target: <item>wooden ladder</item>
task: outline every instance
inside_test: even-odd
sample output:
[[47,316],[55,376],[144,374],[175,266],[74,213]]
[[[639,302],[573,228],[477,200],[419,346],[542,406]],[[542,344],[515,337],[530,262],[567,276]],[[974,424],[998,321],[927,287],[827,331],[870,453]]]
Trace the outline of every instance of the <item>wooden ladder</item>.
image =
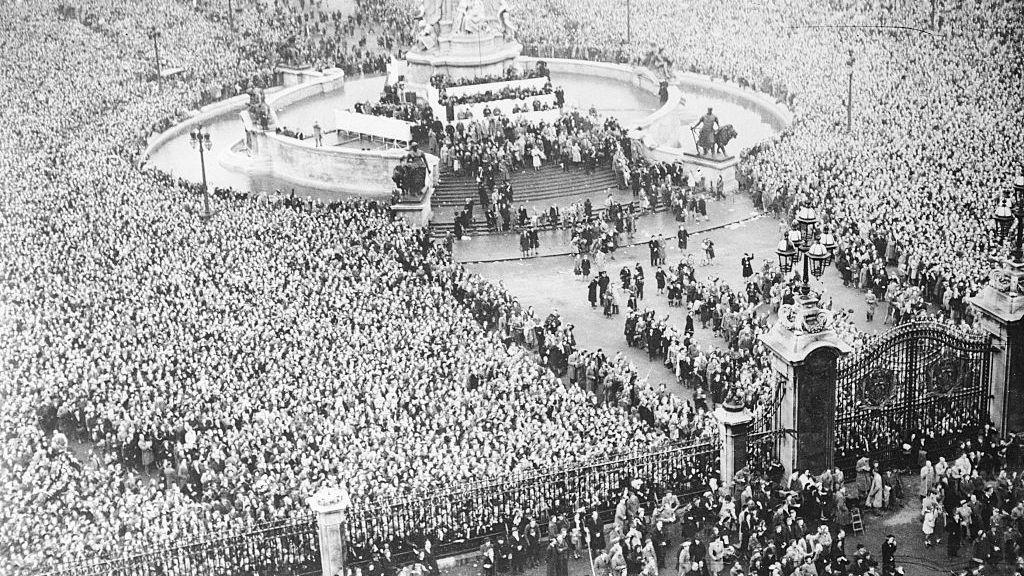
[[862,517],[861,512],[859,507],[854,507],[851,511],[852,526],[853,528],[854,534],[864,533],[864,529]]

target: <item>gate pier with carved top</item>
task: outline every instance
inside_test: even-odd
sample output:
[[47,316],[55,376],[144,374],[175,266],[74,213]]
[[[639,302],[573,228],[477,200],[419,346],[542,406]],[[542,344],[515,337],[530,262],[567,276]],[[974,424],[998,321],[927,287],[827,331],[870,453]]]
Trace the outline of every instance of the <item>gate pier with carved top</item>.
[[795,266],[802,264],[795,304],[781,306],[778,320],[768,333],[761,335],[760,340],[771,353],[773,369],[777,375],[779,384],[773,406],[774,422],[760,424],[761,428],[774,427],[769,443],[785,471],[808,470],[817,473],[833,466],[835,403],[838,359],[851,351],[850,346],[840,339],[831,328],[829,313],[819,307],[820,296],[810,289],[810,276],[820,278],[827,266],[831,264],[837,245],[834,237],[821,223],[814,209],[805,205],[797,210],[792,226],[778,245],[777,253],[781,270],[786,274]]
[[1024,432],[1024,176],[1018,176],[1013,183],[1012,191],[994,214],[1000,241],[1005,241],[1014,227],[1014,241],[1008,257],[1001,267],[992,271],[988,282],[970,302],[978,327],[992,337],[992,354],[990,366],[992,377],[991,420],[1001,432]]
[[[808,324],[803,322],[792,323],[781,317],[773,328],[761,337],[761,342],[772,352],[772,367],[779,379],[779,388],[776,400],[774,422],[764,426],[774,426],[775,431],[764,433],[772,435],[778,462],[782,464],[787,473],[805,469],[817,474],[833,466],[837,366],[839,359],[850,352],[850,347],[826,326],[819,323]],[[805,303],[811,308],[817,301]]]

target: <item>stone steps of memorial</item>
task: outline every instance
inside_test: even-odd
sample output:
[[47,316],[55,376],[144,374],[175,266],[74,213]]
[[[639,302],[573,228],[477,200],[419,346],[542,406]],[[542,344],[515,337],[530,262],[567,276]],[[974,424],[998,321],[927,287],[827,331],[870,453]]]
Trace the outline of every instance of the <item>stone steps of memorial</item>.
[[[482,213],[477,206],[474,210],[475,218],[470,227],[465,230],[471,236],[505,234],[518,234],[520,229],[516,227],[507,232],[499,231],[492,231],[488,229],[487,224]],[[434,220],[430,224],[430,229],[432,237],[437,238],[442,238],[449,232],[454,232],[454,224],[451,220],[443,221]],[[654,205],[654,212],[659,213],[668,210],[670,207],[659,201]],[[592,219],[603,218],[605,209],[602,207],[594,210]],[[548,225],[543,225],[538,229],[543,230],[552,230],[567,227],[561,224],[556,226]]]
[[[582,172],[565,172],[557,165],[546,165],[539,171],[527,170],[514,173],[511,178],[514,195],[514,203],[550,200],[558,198],[598,193],[617,186],[615,174],[608,166],[599,167],[592,175],[587,175]],[[442,175],[435,189],[432,200],[432,206],[462,206],[468,197],[478,202],[477,185],[474,177],[449,175]]]

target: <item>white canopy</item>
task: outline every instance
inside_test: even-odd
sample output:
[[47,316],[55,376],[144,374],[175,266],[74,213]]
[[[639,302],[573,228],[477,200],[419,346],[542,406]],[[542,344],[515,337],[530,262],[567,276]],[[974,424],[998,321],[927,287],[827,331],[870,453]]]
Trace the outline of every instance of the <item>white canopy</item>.
[[405,121],[386,117],[364,114],[341,110],[335,110],[336,130],[350,132],[387,139],[408,142],[412,140],[411,129],[415,124]]

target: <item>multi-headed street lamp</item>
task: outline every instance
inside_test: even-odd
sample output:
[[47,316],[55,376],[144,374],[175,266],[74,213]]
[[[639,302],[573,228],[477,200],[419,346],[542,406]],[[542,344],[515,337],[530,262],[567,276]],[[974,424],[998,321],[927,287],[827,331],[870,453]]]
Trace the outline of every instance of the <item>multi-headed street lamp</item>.
[[807,297],[810,293],[810,276],[820,278],[827,266],[831,264],[837,245],[834,236],[825,230],[818,231],[818,216],[813,208],[806,206],[797,210],[794,226],[779,243],[777,253],[781,270],[786,274],[803,258],[800,291],[802,296]]
[[210,215],[210,210],[207,180],[205,165],[205,151],[211,149],[212,145],[211,138],[208,130],[204,131],[203,125],[199,125],[194,131],[190,132],[190,144],[194,149],[198,147],[201,165],[204,206],[204,219],[209,221]]
[[797,305],[793,310],[796,316],[790,319],[806,332],[818,332],[826,328],[821,320],[818,304],[820,296],[811,292],[810,277],[821,278],[826,267],[831,264],[837,246],[834,236],[826,230],[818,230],[819,221],[815,210],[807,205],[797,210],[793,226],[778,244],[777,252],[780,268],[783,273],[789,273],[795,265],[802,261],[802,274],[798,276],[800,297]]

